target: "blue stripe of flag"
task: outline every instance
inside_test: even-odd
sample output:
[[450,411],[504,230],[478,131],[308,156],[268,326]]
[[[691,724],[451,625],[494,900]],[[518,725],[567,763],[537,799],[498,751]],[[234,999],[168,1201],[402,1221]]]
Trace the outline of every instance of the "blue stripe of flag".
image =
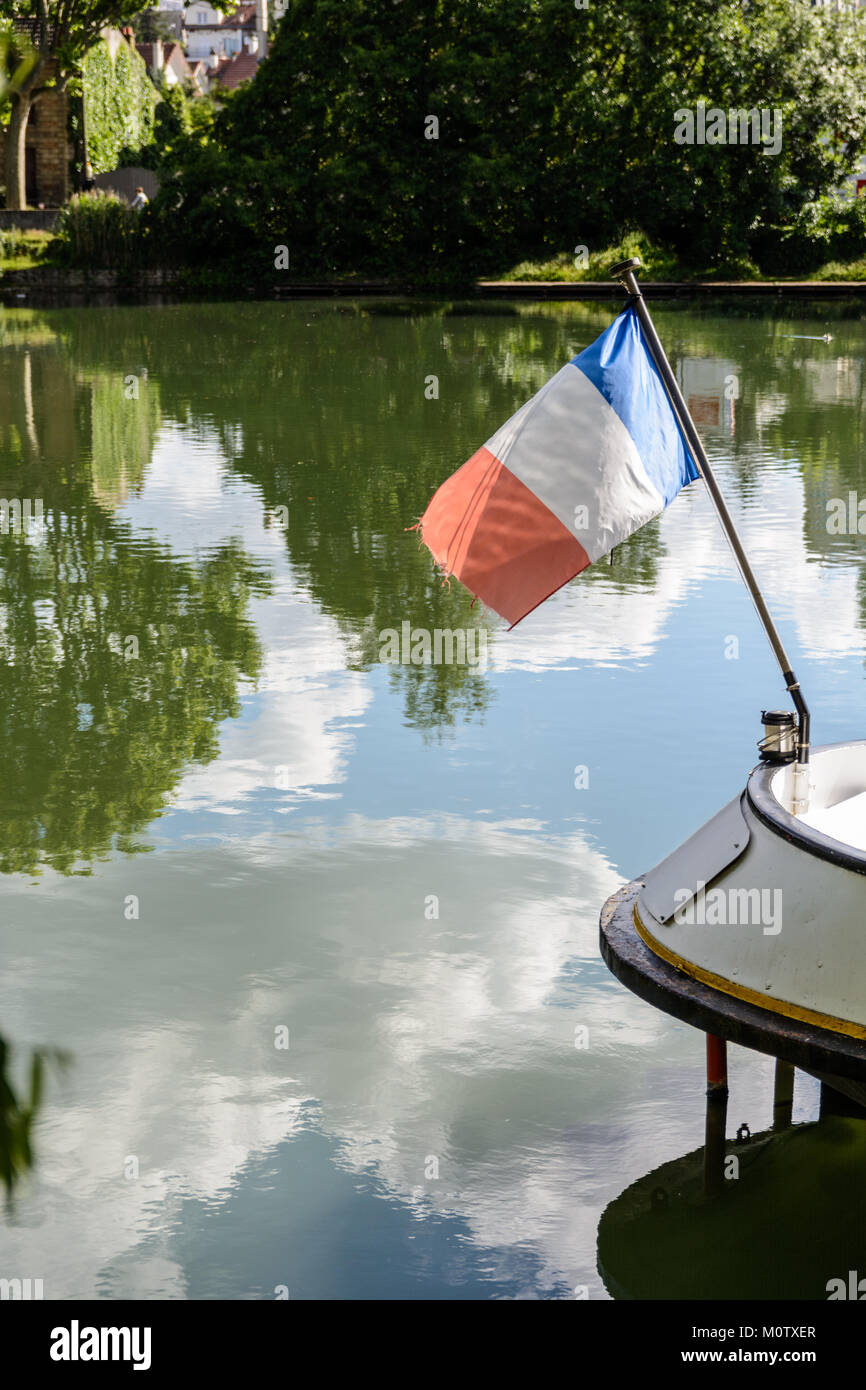
[[647,474],[667,506],[684,486],[698,478],[699,474],[685,443],[657,369],[644,340],[640,324],[633,306],[628,306],[599,338],[571,361],[597,388],[617,414],[632,437]]

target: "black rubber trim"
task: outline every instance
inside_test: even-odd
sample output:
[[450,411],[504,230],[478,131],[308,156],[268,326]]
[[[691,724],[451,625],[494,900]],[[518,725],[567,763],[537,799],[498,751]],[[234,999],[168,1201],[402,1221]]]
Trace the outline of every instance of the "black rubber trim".
[[866,1081],[866,1042],[796,1020],[725,994],[696,980],[654,954],[637,934],[632,914],[645,880],[634,880],[606,901],[600,916],[600,945],[603,959],[613,975],[639,997],[667,1013],[707,1033],[787,1061],[807,1071],[859,1081]]
[[[771,780],[780,769],[778,765],[762,764],[753,769],[747,782],[746,795],[750,806],[757,816],[771,831],[790,843],[821,859],[860,874],[866,874],[866,852],[849,847],[838,841],[807,825],[780,806],[771,790]],[[813,752],[817,754],[835,749],[853,747],[862,744],[863,740],[849,741],[816,747]]]

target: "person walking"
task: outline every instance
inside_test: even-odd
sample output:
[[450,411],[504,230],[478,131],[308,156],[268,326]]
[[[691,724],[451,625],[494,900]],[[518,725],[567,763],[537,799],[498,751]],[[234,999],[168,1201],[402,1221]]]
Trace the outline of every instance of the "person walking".
[[139,211],[148,205],[149,200],[145,194],[141,186],[137,187],[135,196],[131,204],[132,209]]

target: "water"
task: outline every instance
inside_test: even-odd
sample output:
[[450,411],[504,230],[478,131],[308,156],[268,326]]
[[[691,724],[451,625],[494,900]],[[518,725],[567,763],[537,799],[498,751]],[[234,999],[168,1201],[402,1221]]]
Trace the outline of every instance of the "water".
[[[48,1065],[32,1167],[0,1223],[0,1277],[43,1277],[46,1298],[511,1298],[609,1296],[595,1264],[599,1217],[629,1184],[702,1144],[703,1039],[621,989],[599,961],[597,911],[612,890],[662,857],[737,791],[754,759],[761,707],[785,703],[773,663],[701,486],[508,634],[455,584],[443,588],[411,528],[440,481],[614,315],[616,303],[383,312],[362,304],[316,302],[4,311],[0,323],[0,496],[43,500],[43,535],[1,535],[0,1032],[14,1050],[10,1076],[23,1094],[33,1048],[63,1048],[67,1066]],[[655,306],[653,310],[812,707],[816,743],[863,735],[864,540],[827,532],[827,501],[863,487],[865,322],[859,309]],[[487,667],[384,665],[380,633],[412,627],[490,629]],[[771,1122],[772,1061],[733,1049],[729,1130]],[[819,1086],[798,1074],[794,1119],[815,1119]]]

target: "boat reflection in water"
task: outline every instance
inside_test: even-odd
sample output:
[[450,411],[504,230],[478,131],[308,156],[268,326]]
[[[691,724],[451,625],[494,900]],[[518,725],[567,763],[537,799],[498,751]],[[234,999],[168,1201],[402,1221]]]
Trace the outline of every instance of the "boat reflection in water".
[[734,1140],[724,1140],[725,1102],[708,1096],[706,1146],[660,1166],[630,1186],[604,1209],[598,1228],[598,1270],[609,1293],[616,1299],[824,1300],[866,1297],[866,1206],[862,1199],[866,1160],[866,1113],[825,1086],[819,1120],[790,1127],[790,1102],[776,1105],[774,1128],[751,1136],[743,1125]]

